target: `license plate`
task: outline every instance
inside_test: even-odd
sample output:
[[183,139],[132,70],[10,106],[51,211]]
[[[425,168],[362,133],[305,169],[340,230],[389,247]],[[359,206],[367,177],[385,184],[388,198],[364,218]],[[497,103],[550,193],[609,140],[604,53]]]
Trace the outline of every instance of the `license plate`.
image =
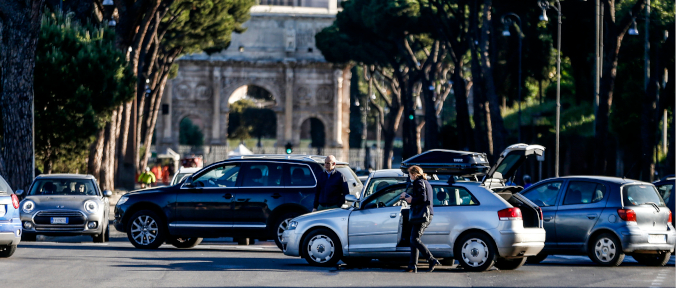
[[51,224],[68,224],[68,218],[66,217],[52,217],[51,220]]
[[0,205],[0,217],[4,216],[6,213],[6,205]]
[[659,244],[662,243],[666,243],[666,235],[649,235],[648,242],[649,243]]

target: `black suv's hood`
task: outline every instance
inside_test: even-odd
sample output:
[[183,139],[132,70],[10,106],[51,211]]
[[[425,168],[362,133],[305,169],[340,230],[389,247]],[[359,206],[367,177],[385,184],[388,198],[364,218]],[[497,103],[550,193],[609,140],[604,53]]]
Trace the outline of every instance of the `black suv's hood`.
[[159,193],[168,192],[172,186],[165,186],[163,187],[156,187],[132,191],[124,195],[130,196],[139,195],[141,195],[155,193]]

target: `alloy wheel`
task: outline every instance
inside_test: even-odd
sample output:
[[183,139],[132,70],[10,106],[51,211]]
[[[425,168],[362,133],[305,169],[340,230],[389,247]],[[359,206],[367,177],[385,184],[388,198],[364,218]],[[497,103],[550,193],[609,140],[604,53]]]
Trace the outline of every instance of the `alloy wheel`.
[[154,242],[158,235],[159,229],[157,222],[154,219],[147,215],[141,215],[135,219],[132,223],[131,235],[135,242],[142,245],[148,245]]
[[617,252],[617,248],[615,243],[611,239],[603,237],[598,239],[594,248],[594,252],[599,260],[603,262],[610,262],[615,256]]
[[335,251],[335,247],[334,243],[328,235],[316,235],[308,242],[307,251],[308,255],[311,259],[317,263],[325,263],[329,261],[333,258]]
[[485,242],[480,239],[476,238],[470,238],[462,245],[461,252],[461,256],[464,262],[468,265],[472,267],[478,267],[484,264],[488,260],[489,254],[489,250],[488,246]]
[[277,230],[277,237],[279,242],[281,242],[283,233],[287,230],[292,218],[289,218],[284,220],[278,225]]

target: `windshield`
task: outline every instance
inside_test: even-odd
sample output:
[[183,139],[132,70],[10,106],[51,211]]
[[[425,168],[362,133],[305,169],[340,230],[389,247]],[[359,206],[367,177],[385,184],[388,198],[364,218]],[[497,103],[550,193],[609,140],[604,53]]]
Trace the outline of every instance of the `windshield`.
[[182,179],[186,176],[192,175],[194,173],[178,173],[174,178],[171,184],[172,186],[179,183]]
[[99,195],[91,180],[83,179],[41,179],[34,182],[28,195],[60,195],[83,196],[92,196]]
[[368,180],[368,185],[362,197],[367,197],[380,190],[388,186],[402,182],[406,181],[407,177],[384,177],[380,178],[372,178],[369,182]]
[[657,191],[653,185],[646,185],[628,185],[624,186],[622,190],[623,194],[623,204],[626,206],[636,206],[650,203],[654,203],[662,207],[666,206],[663,200],[659,195]]

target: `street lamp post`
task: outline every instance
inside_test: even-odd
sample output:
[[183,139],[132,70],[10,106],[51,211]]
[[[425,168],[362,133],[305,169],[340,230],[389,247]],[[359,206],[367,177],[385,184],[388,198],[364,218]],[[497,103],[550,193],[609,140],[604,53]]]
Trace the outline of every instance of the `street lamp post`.
[[560,68],[561,42],[561,6],[559,0],[556,0],[556,6],[551,6],[548,1],[539,0],[538,3],[543,13],[540,17],[540,21],[548,21],[546,10],[551,9],[555,10],[557,13],[557,59],[556,61],[557,65],[557,79],[556,102],[556,137],[555,160],[555,177],[559,177],[559,166],[560,138],[560,109],[561,105],[560,100],[560,81],[561,77]]
[[518,97],[518,142],[521,143],[522,139],[522,119],[521,115],[522,111],[521,106],[522,98],[522,94],[521,90],[522,82],[521,78],[522,76],[522,44],[521,25],[521,21],[519,16],[514,13],[507,13],[501,17],[501,22],[504,24],[503,35],[507,37],[511,36],[509,29],[513,22],[512,18],[516,19],[518,28],[519,26],[518,37],[518,79],[517,83],[518,87],[517,91]]

